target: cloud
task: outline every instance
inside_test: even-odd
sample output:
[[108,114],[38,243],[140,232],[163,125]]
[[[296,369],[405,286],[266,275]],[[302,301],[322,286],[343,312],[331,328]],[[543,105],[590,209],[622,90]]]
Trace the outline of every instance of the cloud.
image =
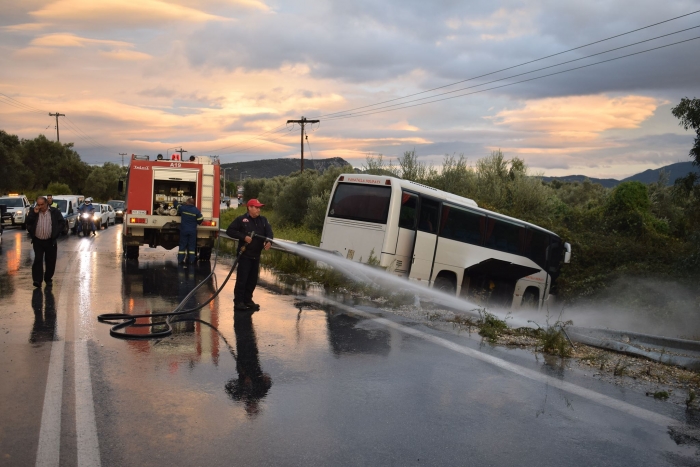
[[46,23],[24,23],[22,24],[17,24],[6,26],[1,27],[0,29],[10,32],[28,32],[40,30],[45,28],[49,25]]
[[48,34],[37,38],[31,41],[29,45],[40,47],[85,47],[90,45],[116,47],[133,47],[133,44],[122,41],[92,39],[78,36],[70,33],[57,33],[55,34]]
[[523,108],[512,110],[503,110],[494,117],[495,123],[521,132],[532,133],[539,136],[543,134],[560,142],[565,139],[570,145],[594,141],[605,131],[615,129],[629,129],[638,128],[643,121],[651,117],[658,106],[662,104],[658,99],[642,96],[631,96],[612,98],[602,95],[595,96],[575,96],[528,101]]
[[101,55],[106,57],[110,59],[124,61],[137,61],[148,60],[152,58],[152,56],[148,54],[140,52],[118,49],[116,50],[108,51],[104,51],[100,52]]
[[212,21],[230,21],[227,18],[206,13],[194,8],[158,0],[59,0],[45,6],[41,9],[30,13],[35,17],[46,22],[77,24],[98,28],[104,25],[110,25],[122,28],[135,27],[152,27],[156,25],[161,26],[165,23],[174,22],[201,23]]

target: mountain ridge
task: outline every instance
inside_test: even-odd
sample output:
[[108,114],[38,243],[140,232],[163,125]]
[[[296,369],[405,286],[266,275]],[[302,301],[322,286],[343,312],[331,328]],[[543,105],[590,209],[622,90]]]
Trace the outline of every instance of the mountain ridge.
[[[649,169],[621,180],[609,178],[596,178],[583,175],[549,176],[543,176],[542,181],[549,182],[556,180],[562,182],[582,182],[589,179],[592,183],[598,183],[607,188],[612,188],[623,182],[632,181],[639,181],[645,184],[658,182],[661,171],[666,171],[669,175],[667,185],[673,185],[676,179],[687,176],[691,171],[700,174],[700,167],[694,166],[692,162],[679,162],[655,169]],[[241,181],[247,178],[272,178],[276,176],[285,176],[300,170],[301,162],[298,158],[281,158],[220,164],[222,172],[226,169],[226,178],[230,181]],[[304,159],[304,168],[322,172],[331,167],[342,167],[350,164],[340,156],[326,159]],[[355,172],[361,172],[358,168]]]

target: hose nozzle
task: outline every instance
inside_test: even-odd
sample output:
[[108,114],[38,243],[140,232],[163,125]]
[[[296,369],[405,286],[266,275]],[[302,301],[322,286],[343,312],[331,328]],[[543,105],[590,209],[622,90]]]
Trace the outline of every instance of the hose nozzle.
[[252,239],[256,237],[258,237],[264,239],[265,242],[268,242],[273,243],[273,239],[271,239],[262,235],[258,234],[254,233],[256,232],[252,232],[248,234],[251,238]]

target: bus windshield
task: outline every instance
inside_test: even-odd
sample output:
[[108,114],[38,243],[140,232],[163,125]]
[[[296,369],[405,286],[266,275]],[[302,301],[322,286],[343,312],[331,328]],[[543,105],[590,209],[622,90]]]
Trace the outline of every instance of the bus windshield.
[[330,207],[328,215],[329,217],[385,224],[386,223],[389,207],[389,203],[391,195],[391,187],[387,186],[378,186],[355,184],[341,183],[337,185]]

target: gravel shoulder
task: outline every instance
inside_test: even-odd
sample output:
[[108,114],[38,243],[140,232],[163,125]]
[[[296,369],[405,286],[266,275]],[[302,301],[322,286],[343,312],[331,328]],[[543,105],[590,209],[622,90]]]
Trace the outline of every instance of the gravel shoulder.
[[[546,361],[553,363],[552,358],[569,368],[582,370],[584,375],[612,384],[625,387],[653,398],[686,407],[689,411],[700,412],[700,373],[695,372],[639,357],[624,354],[583,344],[566,342],[568,356],[562,357],[553,352],[543,352],[543,338],[528,328],[511,329],[507,328],[498,333],[495,337],[488,339],[491,344],[505,347],[525,349],[538,354]],[[466,331],[480,335],[483,324],[472,318],[467,318],[453,311],[437,308],[424,308],[413,306],[390,307],[381,300],[373,300],[383,310],[430,326],[443,328],[450,324],[455,331],[462,332]]]

